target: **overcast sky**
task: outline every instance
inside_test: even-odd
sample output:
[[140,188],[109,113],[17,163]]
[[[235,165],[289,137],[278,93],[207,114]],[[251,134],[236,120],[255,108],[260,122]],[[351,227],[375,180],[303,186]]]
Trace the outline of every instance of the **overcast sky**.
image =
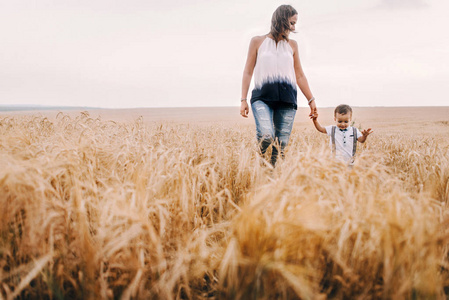
[[[242,73],[251,36],[265,34],[269,31],[272,12],[281,4],[292,4],[299,12],[297,32],[289,37],[298,41],[302,64],[318,106],[327,107],[345,103],[355,106],[399,106],[448,105],[446,86],[449,78],[449,20],[447,16],[449,0],[313,0],[289,2],[270,0],[121,0],[0,0],[0,104],[28,104],[107,107],[111,108],[134,107],[225,106],[239,106]],[[298,101],[302,107],[306,102],[302,94],[298,92]]]

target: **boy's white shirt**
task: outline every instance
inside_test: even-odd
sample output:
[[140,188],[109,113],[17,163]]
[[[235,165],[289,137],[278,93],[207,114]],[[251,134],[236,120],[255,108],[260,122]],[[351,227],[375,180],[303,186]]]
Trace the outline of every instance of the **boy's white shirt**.
[[[335,134],[336,158],[345,162],[352,162],[353,144],[353,127],[349,126],[346,131],[342,131],[336,126]],[[332,150],[332,136],[331,138],[332,131],[332,127],[336,125],[332,125],[325,127],[327,135],[329,136],[329,145]],[[362,135],[359,129],[356,128],[356,135],[357,133],[356,140]],[[344,143],[344,137],[346,134],[346,143]]]

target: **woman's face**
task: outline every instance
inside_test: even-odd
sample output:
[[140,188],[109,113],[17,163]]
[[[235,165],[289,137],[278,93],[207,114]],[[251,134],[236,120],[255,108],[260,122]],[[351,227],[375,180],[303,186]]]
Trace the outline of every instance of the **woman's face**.
[[297,22],[298,18],[298,14],[294,15],[288,19],[288,21],[290,25],[289,32],[294,32],[295,30],[295,26]]

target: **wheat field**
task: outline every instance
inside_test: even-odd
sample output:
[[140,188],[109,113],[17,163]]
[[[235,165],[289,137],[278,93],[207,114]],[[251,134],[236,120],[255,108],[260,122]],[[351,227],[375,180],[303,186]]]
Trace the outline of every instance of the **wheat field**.
[[359,146],[355,165],[352,169],[332,159],[325,136],[316,132],[310,123],[296,123],[284,159],[273,169],[258,155],[252,126],[237,122],[149,121],[139,116],[122,121],[83,112],[79,113],[59,113],[53,118],[41,113],[0,115],[0,299],[445,299],[449,294],[449,144],[449,123],[431,116],[426,120],[402,120],[403,127],[381,123],[365,144]]

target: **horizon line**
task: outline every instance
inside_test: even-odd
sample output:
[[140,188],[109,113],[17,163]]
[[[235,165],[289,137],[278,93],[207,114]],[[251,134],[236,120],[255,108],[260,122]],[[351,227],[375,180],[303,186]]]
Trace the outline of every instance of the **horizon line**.
[[[44,110],[55,110],[59,109],[64,110],[102,110],[100,109],[109,110],[121,110],[144,109],[178,109],[183,108],[187,109],[204,108],[238,108],[238,105],[234,106],[184,106],[148,107],[143,106],[129,107],[101,107],[79,106],[64,106],[32,104],[16,104],[12,105],[6,104],[0,104],[0,112],[17,111]],[[351,105],[351,107],[366,108],[390,108],[413,107],[422,107],[420,108],[429,107],[448,107],[449,105],[397,105],[387,106],[383,105],[375,106],[361,106]],[[317,108],[336,108],[333,106],[317,106]],[[298,109],[307,108],[307,106],[298,106]]]

